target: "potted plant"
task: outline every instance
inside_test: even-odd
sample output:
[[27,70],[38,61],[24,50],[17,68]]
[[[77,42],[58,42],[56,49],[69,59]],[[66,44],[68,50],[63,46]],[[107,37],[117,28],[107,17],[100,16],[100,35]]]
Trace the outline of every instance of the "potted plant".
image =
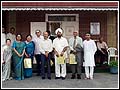
[[115,74],[119,73],[118,72],[118,60],[111,60],[109,65],[110,67],[110,73]]

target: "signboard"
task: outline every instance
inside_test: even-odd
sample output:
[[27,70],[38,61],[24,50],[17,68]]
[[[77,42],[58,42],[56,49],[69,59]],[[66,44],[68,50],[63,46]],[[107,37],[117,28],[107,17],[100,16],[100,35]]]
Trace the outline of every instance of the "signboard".
[[90,31],[91,35],[100,35],[100,23],[98,22],[91,22],[90,25]]

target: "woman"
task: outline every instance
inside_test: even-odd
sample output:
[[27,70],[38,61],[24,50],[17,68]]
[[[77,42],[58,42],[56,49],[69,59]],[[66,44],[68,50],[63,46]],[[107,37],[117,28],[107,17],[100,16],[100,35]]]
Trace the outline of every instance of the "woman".
[[11,41],[12,40],[8,39],[6,41],[6,46],[5,44],[2,48],[2,52],[3,56],[2,54],[2,61],[3,59],[2,64],[2,81],[10,80],[11,64],[11,58],[12,54]]
[[[30,40],[32,40],[32,36],[31,35],[27,35],[26,38],[25,44],[26,44],[25,54],[25,58],[31,58],[32,62],[31,60],[32,64],[33,66],[33,59],[35,47],[35,45],[33,41]],[[32,68],[25,68],[24,71],[24,76],[27,77],[31,77],[32,75]]]
[[16,41],[13,42],[13,63],[14,67],[15,79],[18,80],[23,80],[24,78],[23,65],[23,59],[25,51],[25,43],[21,41],[22,39],[21,33],[20,35],[19,33],[16,37]]

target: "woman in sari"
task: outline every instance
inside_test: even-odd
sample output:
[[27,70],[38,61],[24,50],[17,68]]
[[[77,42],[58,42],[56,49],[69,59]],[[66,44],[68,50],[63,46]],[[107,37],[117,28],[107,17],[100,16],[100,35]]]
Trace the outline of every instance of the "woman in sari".
[[[34,42],[32,40],[32,36],[31,35],[27,35],[26,38],[25,45],[26,43],[25,54],[25,58],[30,58],[31,60],[32,66],[33,64],[33,58],[34,54],[35,46]],[[32,76],[32,67],[30,68],[25,68],[24,66],[24,76],[27,78]]]
[[11,41],[12,40],[8,39],[6,41],[6,46],[5,44],[2,48],[2,61],[3,59],[2,64],[2,81],[10,80],[11,66],[11,58],[12,54]]
[[22,39],[21,33],[20,35],[19,33],[16,37],[16,41],[14,41],[12,48],[13,46],[13,63],[14,67],[15,79],[18,80],[23,80],[24,78],[23,65],[23,59],[25,51],[25,43],[21,41]]

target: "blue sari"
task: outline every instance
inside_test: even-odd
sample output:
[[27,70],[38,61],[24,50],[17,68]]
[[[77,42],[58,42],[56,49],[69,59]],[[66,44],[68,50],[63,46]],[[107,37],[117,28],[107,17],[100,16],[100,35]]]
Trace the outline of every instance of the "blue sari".
[[[20,57],[13,51],[13,63],[14,67],[15,79],[18,80],[23,80],[24,79],[24,75],[23,64],[23,57],[24,56]],[[14,41],[13,44],[12,48],[15,48],[19,54],[22,54],[24,49],[25,49],[25,43],[24,42],[20,42]]]
[[[25,41],[26,46],[25,50],[26,54],[30,57],[27,58],[31,58],[32,62],[31,60],[33,66],[33,59],[35,47],[35,45],[33,41],[29,42]],[[31,77],[32,77],[32,68],[24,68],[24,75],[26,78]]]

